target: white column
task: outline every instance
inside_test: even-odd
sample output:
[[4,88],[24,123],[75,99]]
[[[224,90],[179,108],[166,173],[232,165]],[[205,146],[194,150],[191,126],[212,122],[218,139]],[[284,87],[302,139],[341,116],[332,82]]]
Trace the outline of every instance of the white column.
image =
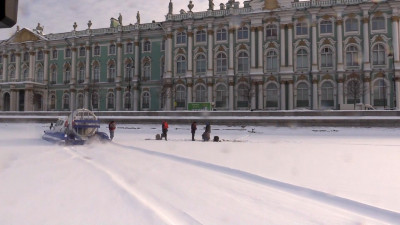
[[286,65],[286,48],[285,31],[285,26],[286,26],[285,24],[281,24],[280,28],[281,32],[281,52],[280,56],[281,62],[281,67],[285,67]]
[[[71,71],[71,82],[72,84],[76,84],[76,63],[77,53],[77,49],[78,48],[74,47],[72,49],[72,57],[71,68],[72,66]],[[72,100],[72,97],[71,98]]]
[[[47,86],[49,79],[49,50],[45,49],[47,50],[42,51],[44,52],[44,82]],[[47,108],[43,108],[46,110],[47,110]],[[46,100],[43,102],[47,102]]]
[[255,30],[256,32],[256,27],[251,27],[251,69],[252,71],[255,67],[256,69],[256,37]]
[[294,96],[293,85],[293,81],[291,80],[287,83],[289,83],[288,86],[288,96],[289,94],[288,99],[288,110],[293,110],[294,106]]
[[399,50],[398,52],[399,46],[399,38],[398,23],[399,17],[397,16],[392,16],[392,32],[393,36],[392,40],[393,42],[393,46],[394,58],[395,62],[399,62]]
[[263,44],[263,28],[264,27],[260,26],[258,28],[258,68],[262,73],[263,69],[264,66],[263,63],[264,62],[263,57],[264,53],[263,52],[264,49]]
[[188,51],[187,62],[188,60],[187,67],[187,71],[186,76],[188,77],[192,77],[193,72],[193,68],[192,64],[193,60],[193,33],[192,31],[188,31]]
[[117,74],[115,83],[116,82],[121,82],[122,78],[122,66],[123,62],[122,57],[122,43],[118,42],[120,43],[117,43]]
[[138,111],[139,95],[138,87],[134,87],[133,96],[134,101],[133,104],[133,111]]
[[263,84],[260,80],[257,84],[258,86],[258,109],[261,110],[265,107],[264,106],[263,101],[264,103],[263,96]]
[[190,83],[189,85],[188,83],[187,90],[187,103],[191,103],[192,101],[192,83]]
[[213,76],[213,44],[214,40],[213,35],[213,30],[210,28],[208,31],[208,60],[207,64],[208,64],[207,76]]
[[315,110],[319,109],[318,98],[318,82],[317,80],[313,80],[313,97],[312,95],[313,103],[313,109]]
[[338,71],[343,71],[343,45],[342,28],[342,24],[343,22],[341,18],[337,20],[337,45],[338,43],[337,50],[338,54],[337,57],[338,67]]
[[[317,35],[316,22],[313,18],[312,25],[312,70],[314,71],[318,71],[317,51]],[[315,16],[314,14],[313,17]]]
[[344,80],[340,79],[338,81],[338,104],[341,105],[343,104],[343,81]]
[[395,95],[396,101],[396,109],[399,110],[400,108],[400,91],[399,93],[400,87],[400,78],[396,78],[395,83],[396,87],[394,88],[396,88],[395,93],[396,91],[396,97]]
[[230,111],[234,110],[234,86],[233,82],[229,82],[229,110],[232,110]]
[[213,102],[213,84],[212,82],[208,82],[207,87],[208,85],[208,102]]
[[285,82],[283,81],[280,82],[281,86],[280,90],[281,98],[280,106],[281,110],[286,110],[286,97]]
[[256,109],[256,83],[254,82],[252,82],[251,85],[250,95],[251,99],[251,109]]
[[[166,104],[165,107],[166,111],[171,111],[172,101],[172,96],[167,96],[166,100]],[[171,93],[171,88],[169,85],[167,88],[167,93]]]
[[369,51],[369,42],[370,44],[369,35],[369,25],[368,12],[367,10],[367,14],[365,18],[363,18],[363,59],[365,64],[368,64],[370,60],[369,59],[370,54]]
[[3,72],[2,77],[3,81],[6,81],[7,75],[7,71],[8,67],[7,60],[8,56],[7,54],[3,54]]
[[[18,101],[18,92],[16,90],[12,90],[10,96],[10,111],[18,111]],[[27,110],[26,109],[27,105],[29,101],[26,100],[29,99],[29,98],[27,94],[29,93],[29,90],[26,90],[25,95],[24,111],[29,111]],[[26,97],[28,98],[25,98]]]
[[[22,81],[24,79],[21,75],[20,73],[20,69],[21,65],[20,67],[21,59],[20,61],[21,55],[20,53],[15,53],[16,62],[15,77],[20,81]],[[3,71],[6,67],[7,66],[3,66]],[[6,65],[8,64],[4,64],[2,65]]]
[[[85,72],[85,83],[89,83],[90,77],[90,57],[91,49],[89,45],[87,45],[86,48],[86,61],[85,65],[86,63]],[[86,107],[87,109],[87,106]]]
[[293,69],[293,24],[288,24],[288,67],[290,67],[292,71]]
[[166,78],[171,78],[172,76],[172,34],[168,34],[167,37],[167,50],[168,50],[166,54],[167,69]]
[[75,91],[74,89],[70,91],[70,108],[71,110],[75,110],[76,108],[76,89]]
[[230,28],[229,31],[229,68],[228,75],[233,75],[234,73],[234,41],[234,33],[235,29],[234,28]]
[[28,80],[30,81],[34,81],[34,77],[35,65],[35,52],[32,51],[28,54],[30,54],[29,72],[29,76]]
[[139,48],[139,42],[138,37],[135,37],[135,44],[134,42],[135,48],[135,63],[134,80],[138,80],[139,76],[139,67],[140,63]]
[[89,100],[90,96],[89,95],[89,91],[86,89],[85,88],[84,95],[84,107],[85,109],[89,109]]

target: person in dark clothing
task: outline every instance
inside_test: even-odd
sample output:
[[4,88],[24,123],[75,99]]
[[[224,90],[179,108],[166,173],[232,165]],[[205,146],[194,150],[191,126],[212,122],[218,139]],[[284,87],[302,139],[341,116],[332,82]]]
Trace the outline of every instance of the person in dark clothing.
[[113,140],[114,136],[114,132],[116,128],[116,124],[115,121],[111,121],[109,124],[110,139]]
[[211,126],[209,122],[206,123],[205,132],[207,133],[211,133]]
[[164,136],[166,141],[167,141],[168,124],[166,121],[165,121],[163,121],[162,124],[162,131],[161,140]]
[[208,141],[210,140],[211,126],[209,122],[206,123],[205,131],[202,136],[203,140],[204,141]]
[[195,133],[197,129],[197,123],[195,122],[194,121],[191,125],[192,140],[193,141],[195,141],[194,137],[195,135]]

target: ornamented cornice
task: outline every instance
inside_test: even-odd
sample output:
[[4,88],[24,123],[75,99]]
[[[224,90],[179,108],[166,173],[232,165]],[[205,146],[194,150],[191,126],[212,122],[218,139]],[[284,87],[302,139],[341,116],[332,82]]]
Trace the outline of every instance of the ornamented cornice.
[[343,24],[343,20],[342,19],[338,19],[337,21],[336,19],[336,24],[338,25],[342,25]]

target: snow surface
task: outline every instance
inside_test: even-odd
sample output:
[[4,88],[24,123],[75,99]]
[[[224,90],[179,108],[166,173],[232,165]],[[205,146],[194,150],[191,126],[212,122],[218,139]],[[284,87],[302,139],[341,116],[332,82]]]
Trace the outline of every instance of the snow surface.
[[[213,142],[191,141],[190,125],[170,125],[167,141],[154,141],[155,134],[160,133],[161,125],[118,125],[113,143],[98,143],[82,146],[70,146],[54,145],[41,139],[44,130],[48,128],[48,124],[1,124],[0,131],[0,225],[89,225],[165,224],[178,225],[192,224],[297,225],[353,225],[400,224],[400,151],[399,128],[296,128],[212,126],[212,136],[217,135],[223,140],[218,143]],[[199,123],[196,138],[200,139],[204,126]],[[106,131],[106,126],[102,125],[101,131]]]

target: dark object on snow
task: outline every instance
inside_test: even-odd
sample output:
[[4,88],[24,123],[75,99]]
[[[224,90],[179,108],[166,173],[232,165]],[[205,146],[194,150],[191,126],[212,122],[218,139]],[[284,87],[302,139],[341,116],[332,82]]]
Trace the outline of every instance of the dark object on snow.
[[195,122],[194,121],[191,125],[192,140],[193,141],[195,141],[194,137],[195,135],[195,133],[197,129],[197,123]]
[[160,134],[156,134],[155,138],[157,139],[155,140],[162,140],[162,139]]
[[206,132],[205,131],[202,135],[203,142],[204,141],[209,141],[210,139],[210,133]]
[[214,141],[215,142],[219,142],[219,136],[214,136],[213,142]]
[[164,137],[167,142],[168,123],[165,121],[163,121],[162,124],[162,132],[161,139]]

